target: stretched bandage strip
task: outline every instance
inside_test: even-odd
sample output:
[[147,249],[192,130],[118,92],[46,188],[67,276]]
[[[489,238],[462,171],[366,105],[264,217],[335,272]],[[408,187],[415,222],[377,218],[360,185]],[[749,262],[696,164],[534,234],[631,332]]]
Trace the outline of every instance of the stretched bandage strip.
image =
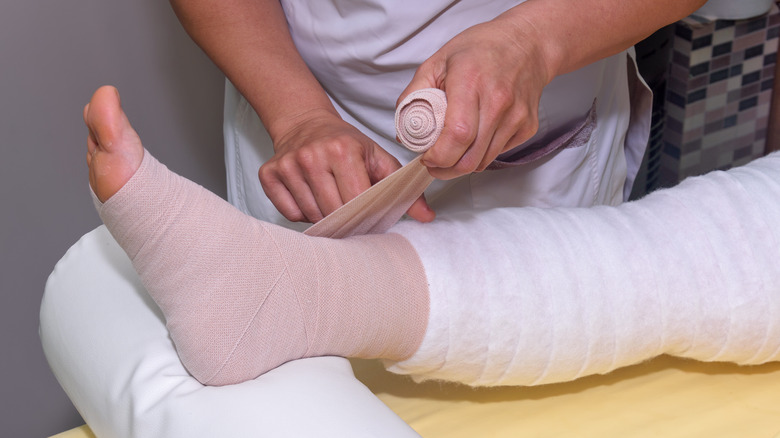
[[[357,235],[384,233],[397,222],[414,202],[418,199],[433,180],[419,156],[306,230],[304,234],[318,237],[341,238]],[[395,120],[398,137],[402,144],[414,152],[422,153],[433,145],[441,132],[446,108],[446,97],[443,91],[436,89],[422,89],[412,93],[403,100],[396,111]]]

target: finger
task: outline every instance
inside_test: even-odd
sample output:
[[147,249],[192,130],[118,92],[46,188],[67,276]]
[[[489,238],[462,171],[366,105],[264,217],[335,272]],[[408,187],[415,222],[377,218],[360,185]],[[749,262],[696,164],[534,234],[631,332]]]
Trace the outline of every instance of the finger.
[[300,210],[308,222],[315,223],[324,218],[324,214],[320,209],[310,185],[303,177],[296,176],[282,181],[289,192]]
[[435,213],[430,207],[427,202],[423,194],[410,206],[407,212],[408,216],[420,222],[425,223],[432,222],[435,218]]
[[323,217],[313,194],[301,171],[285,161],[268,162],[260,168],[259,175],[261,183],[266,194],[279,212],[289,220],[298,222],[305,221],[314,223]]
[[462,174],[484,169],[500,152],[517,126],[517,119],[514,115],[516,98],[514,92],[499,82],[485,83],[480,90],[479,109],[480,119],[477,137],[472,145],[456,168]]
[[336,189],[342,203],[347,203],[372,186],[366,163],[362,157],[356,158],[345,158],[334,163],[333,168],[333,173],[335,180]]
[[402,91],[397,100],[395,105],[396,109],[400,104],[408,95],[417,90],[428,88],[438,88],[436,76],[430,66],[433,65],[433,62],[426,61],[416,70],[410,82],[404,90]]
[[[495,128],[482,156],[475,170],[476,171],[480,172],[486,169],[503,151],[507,150],[508,143],[518,129],[517,124],[505,121],[503,122],[499,122]],[[507,120],[506,116],[503,120]]]
[[479,110],[479,99],[477,94],[467,86],[461,86],[448,91],[448,104],[443,127],[440,137],[436,142],[423,156],[423,163],[430,168],[451,168],[458,163],[477,137],[480,119]]
[[284,184],[277,179],[267,181],[261,180],[261,184],[266,195],[278,211],[288,220],[295,222],[301,222],[306,221],[306,217],[301,210],[292,195]]
[[319,172],[317,173],[309,173],[303,174],[308,186],[311,191],[319,210],[324,217],[341,207],[344,203],[334,174],[327,172]]
[[532,137],[536,132],[538,128],[538,117],[534,111],[530,111],[525,107],[521,107],[520,110],[515,110],[504,115],[503,119],[499,124],[482,161],[477,170],[482,171],[499,155],[520,145]]

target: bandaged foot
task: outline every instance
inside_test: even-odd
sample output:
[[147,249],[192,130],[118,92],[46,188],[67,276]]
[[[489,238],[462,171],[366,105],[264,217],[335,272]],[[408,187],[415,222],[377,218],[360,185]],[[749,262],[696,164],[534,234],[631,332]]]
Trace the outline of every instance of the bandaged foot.
[[201,382],[210,385],[232,384],[251,379],[291,359],[325,355],[402,360],[412,355],[423,338],[427,321],[427,282],[416,252],[404,238],[396,234],[336,240],[311,237],[255,220],[201,187],[169,171],[145,151],[119,105],[118,95],[112,87],[98,89],[84,113],[89,130],[88,159],[91,186],[100,216],[113,236],[127,253],[149,293],[162,310],[173,341],[185,368]]

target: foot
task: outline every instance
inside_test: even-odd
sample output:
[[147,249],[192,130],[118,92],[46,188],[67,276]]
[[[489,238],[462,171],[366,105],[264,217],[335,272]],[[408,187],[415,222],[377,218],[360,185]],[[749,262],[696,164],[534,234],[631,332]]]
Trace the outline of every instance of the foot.
[[90,102],[84,109],[84,119],[89,131],[87,161],[89,169],[89,181],[93,191],[101,202],[105,202],[126,184],[139,167],[142,161],[144,151],[140,138],[130,124],[121,107],[118,91],[114,87],[108,86],[103,86],[94,93]]

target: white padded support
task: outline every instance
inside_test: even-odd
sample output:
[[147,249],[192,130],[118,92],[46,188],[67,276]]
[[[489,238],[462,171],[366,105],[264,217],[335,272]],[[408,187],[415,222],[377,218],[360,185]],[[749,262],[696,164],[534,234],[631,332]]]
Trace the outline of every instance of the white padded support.
[[87,423],[99,438],[137,437],[141,438],[283,437],[415,437],[419,436],[355,378],[347,359],[332,357],[313,358],[290,362],[254,380],[226,387],[204,387],[188,374],[179,360],[158,309],[144,291],[127,257],[103,226],[85,235],[72,247],[57,265],[47,283],[41,310],[40,334],[46,356],[55,375]]

